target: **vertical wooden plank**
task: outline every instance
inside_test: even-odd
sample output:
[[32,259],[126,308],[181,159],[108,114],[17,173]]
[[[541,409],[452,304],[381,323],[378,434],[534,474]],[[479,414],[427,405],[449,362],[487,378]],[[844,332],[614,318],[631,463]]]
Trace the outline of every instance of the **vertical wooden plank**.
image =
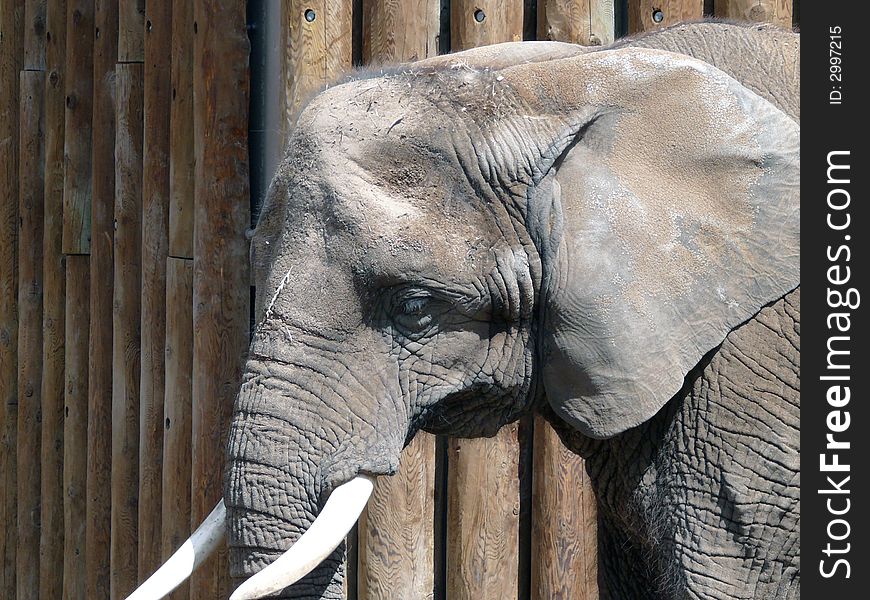
[[[194,306],[193,319],[194,330],[192,388],[192,485],[191,516],[193,524],[198,525],[222,497],[225,437],[241,375],[242,364],[248,345],[250,282],[248,266],[248,246],[245,234],[250,222],[247,134],[249,100],[248,43],[244,4],[229,0],[196,0],[194,4],[195,35],[193,69],[195,162]],[[217,553],[194,573],[190,586],[192,599],[226,597],[229,587],[226,550]]]
[[398,600],[414,600],[432,596],[434,588],[434,534],[433,530],[435,466],[435,436],[419,433],[403,453],[399,472],[395,476],[379,478],[372,497],[359,522],[358,554],[359,558],[358,599],[392,598]]
[[65,0],[51,0],[47,8],[47,27],[44,34],[46,46],[45,101],[45,155],[43,265],[44,294],[43,301],[42,405],[41,478],[40,598],[61,598],[63,586],[64,523],[63,464],[64,440],[64,351],[65,325],[65,260],[62,250],[63,216],[65,92],[63,78],[65,62],[66,7]]
[[546,420],[536,415],[533,465],[532,566],[531,600],[598,600],[597,570],[597,523],[596,500],[583,460],[564,446],[556,433]]
[[[144,32],[146,4],[145,0],[117,0],[119,5],[118,50],[118,62],[144,62]],[[160,4],[165,4],[167,0],[163,0]]]
[[0,91],[0,148],[0,521],[3,525],[0,529],[0,598],[14,598],[16,593],[15,572],[17,537],[16,499],[17,493],[17,463],[16,452],[17,424],[18,268],[17,234],[18,224],[19,81],[19,73],[23,64],[23,34],[24,0],[0,2]]
[[411,0],[407,1],[387,0],[375,0],[363,3],[363,59],[365,64],[405,62],[414,61],[438,54],[438,42],[440,27],[440,0]]
[[40,450],[41,428],[40,423],[42,362],[43,244],[44,162],[44,72],[21,70],[20,81],[19,244],[19,274],[18,391],[17,470],[19,474],[17,488],[17,512],[18,534],[16,558],[18,600],[38,599],[39,579],[40,492]]
[[352,0],[286,0],[284,21],[287,34],[286,44],[287,48],[284,79],[287,86],[287,99],[285,125],[292,124],[298,111],[310,97],[340,74],[350,70],[352,63]]
[[[399,472],[391,478],[379,478],[367,509],[359,522],[358,537],[358,596],[359,600],[383,598],[410,599],[431,597],[434,589],[434,536],[435,436],[420,432],[403,453]],[[366,63],[387,63],[411,61],[437,55],[440,26],[440,2],[431,0],[404,2],[379,0],[363,4],[363,56]]]
[[70,254],[80,254],[89,253],[91,236],[90,228],[92,188],[91,183],[91,168],[93,69],[92,62],[95,39],[94,18],[94,0],[67,0],[65,85],[66,93],[64,211],[63,252]]
[[793,11],[793,0],[717,0],[714,4],[715,17],[740,21],[761,22],[769,22],[788,29],[792,29]]
[[[493,439],[449,440],[447,540],[446,558],[447,596],[451,598],[514,598],[518,597],[520,541],[519,423],[505,426]],[[523,31],[523,2],[519,0],[507,2],[459,0],[451,4],[451,50],[459,50],[500,42],[521,40]]]
[[628,0],[628,25],[629,33],[636,33],[669,26],[681,22],[701,19],[703,15],[704,0]]
[[44,70],[46,63],[46,0],[27,0],[25,5],[24,58],[23,68],[27,70]]
[[502,600],[518,598],[520,484],[518,464],[520,456],[518,439],[519,423],[513,423],[502,428],[497,437],[472,439],[449,439],[447,563],[447,598],[461,600]]
[[[72,600],[86,598],[85,546],[87,458],[89,321],[90,272],[88,255],[68,255],[66,260],[65,353],[65,414],[63,440],[63,482],[62,489],[64,493],[63,562],[63,598]],[[43,596],[44,598],[60,596]]]
[[193,259],[194,171],[193,108],[192,56],[193,52],[193,6],[191,0],[173,0],[172,9],[170,143],[170,201],[169,224],[169,256]]
[[[371,499],[358,525],[358,582],[358,596],[359,600],[383,598],[410,599],[431,597],[435,586],[435,525],[433,521],[435,514],[435,455],[436,437],[429,434],[419,433],[404,451],[398,473],[392,477],[378,479]],[[352,561],[352,550],[349,546],[348,561]],[[348,571],[349,578],[354,570],[350,567]]]
[[[192,386],[191,375],[193,355],[193,261],[188,259],[167,258],[166,298],[166,329],[165,348],[166,380],[164,403],[164,424],[162,478],[162,558],[166,560],[187,538],[191,530],[190,508],[191,494],[191,400]],[[181,600],[189,597],[188,583],[184,582],[172,595],[173,600]]]
[[169,186],[169,146],[172,12],[170,2],[148,3],[145,25],[144,102],[144,133],[142,199],[141,373],[140,390],[139,501],[139,542],[138,569],[141,578],[149,575],[161,565],[161,497],[163,430],[165,330],[166,326],[166,268],[168,252]]
[[117,63],[115,74],[116,96],[116,130],[115,155],[116,159],[115,196],[112,397],[111,524],[111,599],[125,598],[137,587],[139,418],[141,286],[142,164],[143,130],[143,65],[138,63]]
[[[583,460],[564,447],[554,430],[545,419],[536,415],[534,427],[531,553],[531,600],[597,600],[597,535],[596,502]],[[539,38],[593,45],[608,44],[615,40],[613,0],[542,0],[538,5],[538,24]]]
[[614,0],[539,0],[537,5],[538,15],[538,40],[562,41],[594,46],[611,44],[614,40]]
[[110,565],[112,398],[112,358],[113,280],[114,199],[115,177],[114,150],[115,141],[114,72],[117,55],[118,3],[111,0],[99,0],[93,7],[93,63],[89,67],[93,80],[93,127],[101,134],[94,136],[92,150],[93,172],[93,197],[88,209],[89,219],[88,228],[93,234],[90,264],[90,306],[88,384],[88,458],[86,522],[86,590],[88,598],[108,598],[110,593]]
[[453,0],[451,4],[451,51],[457,51],[495,43],[522,40],[523,30],[523,0]]

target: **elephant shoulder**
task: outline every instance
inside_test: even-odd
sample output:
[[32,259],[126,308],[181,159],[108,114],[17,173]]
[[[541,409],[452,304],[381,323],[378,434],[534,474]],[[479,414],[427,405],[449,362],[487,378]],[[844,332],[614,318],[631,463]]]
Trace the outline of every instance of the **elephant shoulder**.
[[[771,404],[772,397],[778,399],[776,411],[782,412],[787,405],[799,408],[800,372],[800,286],[778,300],[766,306],[753,317],[730,333],[711,359],[701,379],[709,383],[716,383],[718,389],[730,389],[735,397],[728,398],[728,402],[740,402],[740,399]],[[745,410],[753,410],[748,405]]]

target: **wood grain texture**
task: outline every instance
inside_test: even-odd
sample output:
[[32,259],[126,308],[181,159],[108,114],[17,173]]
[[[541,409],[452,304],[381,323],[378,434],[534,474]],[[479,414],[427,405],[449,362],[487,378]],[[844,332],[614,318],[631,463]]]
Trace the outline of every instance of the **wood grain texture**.
[[755,22],[769,22],[788,29],[792,29],[793,11],[793,0],[715,0],[714,5],[715,16],[724,19]]
[[519,474],[519,424],[513,423],[502,428],[495,437],[474,439],[449,439],[447,539],[447,597],[460,600],[499,600],[518,597],[520,487]]
[[533,486],[531,552],[531,600],[598,600],[597,567],[597,523],[596,500],[583,460],[564,446],[556,433],[545,419],[536,415],[533,457]]
[[[400,599],[432,598],[434,589],[434,536],[435,436],[420,432],[403,452],[399,472],[393,477],[379,479],[358,528],[358,569],[357,578],[359,599],[395,598]],[[398,2],[394,0],[379,0],[363,4],[363,57],[366,64],[406,62],[437,55],[438,51],[440,23],[440,2],[429,0]]]
[[24,61],[23,68],[27,70],[44,70],[46,65],[46,0],[26,0],[24,26]]
[[193,52],[193,6],[191,0],[173,0],[172,8],[170,142],[170,198],[169,221],[169,256],[193,259],[194,171],[193,107],[192,58]]
[[116,159],[115,202],[113,325],[111,501],[111,599],[124,598],[137,587],[139,419],[140,365],[142,179],[143,115],[143,65],[136,63],[117,63],[115,75],[116,95],[116,120],[115,155]]
[[63,238],[63,251],[68,254],[86,254],[90,252],[91,233],[92,163],[92,130],[94,77],[95,73],[93,65],[95,39],[94,0],[67,0],[65,88],[66,93],[65,140],[64,223]]
[[65,257],[62,251],[63,217],[65,98],[63,76],[65,62],[66,0],[51,0],[47,6],[45,82],[45,144],[43,270],[44,291],[43,302],[42,404],[41,477],[40,598],[61,598],[63,587],[64,521],[63,465],[64,443],[64,363],[66,284]]
[[85,547],[86,543],[86,492],[87,472],[88,384],[90,268],[91,257],[87,255],[70,255],[66,257],[65,356],[65,411],[63,442],[63,510],[64,514],[62,571],[63,575],[63,599],[86,599]]
[[139,529],[138,571],[144,576],[154,572],[162,562],[161,526],[164,381],[164,364],[166,317],[166,270],[168,251],[169,201],[169,136],[171,89],[171,55],[172,23],[171,2],[153,2],[147,4],[144,49],[144,131],[142,201],[141,363],[140,399],[139,490]]
[[[352,0],[287,0],[283,7],[286,38],[284,46],[287,50],[284,68],[284,80],[287,86],[287,103],[285,109],[285,127],[292,123],[301,107],[318,91],[352,67]],[[313,21],[306,20],[307,11],[313,11]]]
[[[490,599],[516,598],[519,592],[520,467],[519,426],[516,422],[503,428],[493,439],[448,440],[447,546],[446,551],[446,593],[449,598]],[[451,52],[494,43],[523,40],[523,0],[512,0],[508,2],[459,0],[451,3]]]
[[[243,358],[248,348],[250,282],[248,263],[248,244],[244,234],[250,223],[250,203],[247,134],[249,101],[248,42],[244,5],[230,0],[195,0],[194,20],[197,25],[194,47],[193,74],[195,160],[195,215],[193,293],[194,297],[193,325],[194,331],[192,386],[192,481],[191,518],[197,526],[222,497],[225,438],[242,371]],[[222,549],[198,569],[190,580],[191,600],[226,597],[229,586],[226,550]]]
[[523,0],[453,0],[451,4],[451,52],[502,42],[523,40]]
[[18,600],[37,599],[39,589],[40,489],[42,341],[43,265],[44,148],[44,73],[40,71],[20,71],[19,199],[19,260],[18,273],[19,277],[18,384],[17,471],[19,475],[17,485],[17,509],[16,596]]
[[363,3],[363,60],[365,64],[379,64],[414,61],[438,54],[440,23],[440,0],[373,0]]
[[[635,33],[669,26],[681,22],[701,19],[703,15],[704,0],[628,0],[628,25],[629,33]],[[661,21],[656,21],[656,15],[660,11]]]
[[19,73],[23,64],[23,35],[24,1],[0,1],[0,90],[0,157],[0,524],[0,590],[0,598],[14,598],[17,534],[16,495],[17,463],[16,454],[17,422],[18,271],[18,221],[19,83]]
[[413,600],[433,598],[434,588],[434,536],[435,436],[422,433],[417,435],[402,454],[400,469],[395,476],[378,478],[371,500],[359,522],[358,549],[358,599],[369,600],[388,598],[399,600]]
[[591,46],[606,45],[612,43],[615,37],[614,20],[614,0],[539,0],[537,4],[538,17],[537,22],[537,39],[568,42]]
[[93,127],[101,134],[94,137],[92,149],[93,169],[93,192],[89,228],[93,235],[90,264],[90,306],[88,382],[88,455],[85,571],[87,598],[108,598],[110,593],[110,566],[112,398],[112,354],[113,332],[109,325],[113,318],[113,258],[115,169],[114,158],[115,133],[114,74],[117,51],[117,1],[100,0],[94,5],[93,58]]
[[[119,5],[118,48],[118,62],[144,62],[144,41],[146,0],[117,0]],[[169,0],[164,0],[159,4],[165,4]]]
[[[166,328],[165,349],[166,381],[164,401],[164,420],[162,482],[162,559],[167,559],[186,540],[191,531],[190,505],[191,501],[191,410],[193,342],[193,261],[188,259],[167,258],[166,300]],[[189,598],[189,587],[186,581],[170,596],[175,600],[183,600]]]

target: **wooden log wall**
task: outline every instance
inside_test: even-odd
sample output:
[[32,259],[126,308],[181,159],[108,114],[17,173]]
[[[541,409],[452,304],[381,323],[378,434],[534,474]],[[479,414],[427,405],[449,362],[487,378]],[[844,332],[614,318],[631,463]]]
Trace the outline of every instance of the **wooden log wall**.
[[[244,4],[228,0],[149,2],[142,0],[0,0],[0,367],[0,598],[124,598],[182,542],[220,495],[224,432],[248,339],[249,288],[245,231],[249,226],[247,150],[248,52]],[[177,591],[175,598],[227,596],[226,557],[210,567],[216,587]],[[197,407],[198,423],[192,428],[193,404]],[[201,335],[194,341],[194,314]],[[198,242],[194,246],[194,212]]]
[[[224,438],[248,337],[250,290],[245,232],[250,225],[248,150],[249,42],[244,3],[228,0],[0,0],[0,598],[123,598],[177,548],[220,498]],[[347,596],[354,599],[484,598],[505,599],[598,598],[595,501],[582,461],[566,450],[545,420],[528,417],[488,439],[462,440],[419,434],[405,450],[398,475],[381,479],[350,543]],[[272,127],[284,137],[298,111],[312,94],[357,64],[368,65],[408,61],[494,42],[535,38],[601,45],[620,36],[702,17],[705,6],[719,17],[792,25],[791,0],[629,0],[625,14],[614,0],[281,0],[283,118]],[[226,598],[230,589],[223,552],[174,593],[172,598]]]

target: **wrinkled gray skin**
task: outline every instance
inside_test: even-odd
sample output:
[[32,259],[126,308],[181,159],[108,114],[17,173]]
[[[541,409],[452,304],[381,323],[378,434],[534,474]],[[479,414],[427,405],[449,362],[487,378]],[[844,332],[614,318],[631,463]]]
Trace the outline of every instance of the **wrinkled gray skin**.
[[[593,51],[556,43],[508,45],[439,58],[333,87],[314,99],[300,117],[251,244],[258,296],[256,329],[229,437],[226,489],[232,576],[239,582],[269,563],[309,526],[331,490],[361,472],[380,476],[395,473],[402,447],[419,429],[464,436],[489,435],[531,409],[542,410],[572,448],[587,459],[600,501],[602,596],[614,598],[798,598],[799,562],[799,301],[798,226],[799,40],[792,33],[760,27],[696,23]],[[284,595],[289,598],[341,598],[342,549]],[[646,48],[693,56],[706,64]]]

